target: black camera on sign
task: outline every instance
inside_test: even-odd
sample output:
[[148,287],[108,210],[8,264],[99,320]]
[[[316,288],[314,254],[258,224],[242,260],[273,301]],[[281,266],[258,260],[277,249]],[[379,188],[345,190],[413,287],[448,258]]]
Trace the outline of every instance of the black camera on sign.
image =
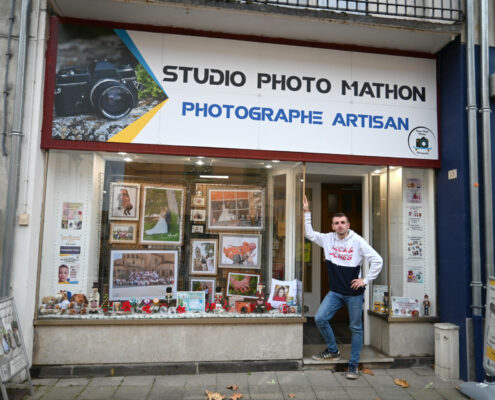
[[143,89],[143,85],[137,82],[134,69],[129,65],[117,66],[106,60],[97,61],[90,64],[87,68],[78,66],[61,69],[56,75],[55,100],[55,110],[57,115],[65,116],[91,112],[95,112],[109,119],[116,120],[126,116],[137,104],[139,91]]
[[423,137],[421,138],[417,138],[416,141],[416,146],[417,148],[426,149],[429,147],[429,142],[427,138]]

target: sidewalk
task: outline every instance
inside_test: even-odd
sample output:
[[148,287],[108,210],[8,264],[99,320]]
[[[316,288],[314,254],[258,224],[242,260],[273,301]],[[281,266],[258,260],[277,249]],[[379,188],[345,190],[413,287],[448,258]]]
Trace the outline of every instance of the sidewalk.
[[[418,399],[424,400],[433,399],[467,399],[455,387],[463,381],[447,381],[436,376],[430,367],[413,367],[398,369],[376,369],[371,371],[375,376],[361,373],[359,379],[353,381],[346,379],[343,372],[333,372],[325,370],[286,371],[241,373],[228,373],[185,375],[106,377],[59,379],[36,379],[32,381],[36,388],[34,397],[26,396],[22,399],[63,400],[101,400],[105,399],[124,400],[205,400],[205,390],[221,393],[228,400],[234,392],[226,387],[232,385],[238,385],[237,393],[243,393],[242,399],[252,400],[313,399],[346,399],[395,400]],[[410,386],[405,389],[394,384],[395,377],[407,380]]]

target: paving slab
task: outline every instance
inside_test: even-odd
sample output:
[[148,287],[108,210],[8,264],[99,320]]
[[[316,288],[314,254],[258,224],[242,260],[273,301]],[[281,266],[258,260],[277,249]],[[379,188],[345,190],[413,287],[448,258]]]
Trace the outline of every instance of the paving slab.
[[303,371],[277,371],[276,374],[279,384],[282,385],[288,384],[289,385],[308,385],[309,383]]
[[192,388],[203,387],[209,390],[216,390],[217,381],[216,380],[217,374],[199,374],[195,375],[189,375],[186,380],[185,385],[185,389]]
[[178,387],[180,387],[184,388],[185,386],[186,381],[188,380],[190,376],[188,375],[168,375],[164,376],[156,376],[154,382],[154,386]]
[[360,375],[358,379],[349,379],[345,378],[346,372],[337,372],[333,374],[337,380],[339,384],[345,388],[350,387],[365,387],[369,386],[369,384],[365,377],[360,373]]
[[346,389],[347,394],[351,400],[375,400],[379,397],[376,391],[371,388],[367,387],[351,387]]
[[443,399],[454,400],[465,400],[469,398],[463,394],[458,390],[455,388],[450,387],[448,388],[438,388],[434,390],[441,395]]
[[59,379],[57,378],[48,378],[44,379],[32,379],[32,382],[33,386],[53,386],[56,384]]
[[182,399],[184,391],[183,387],[174,386],[172,387],[158,386],[154,385],[149,394],[146,400],[178,400]]
[[336,377],[335,378],[335,373],[329,371],[313,370],[308,371],[304,371],[305,376],[310,384],[318,386],[336,386],[334,385],[341,386]]
[[112,398],[114,400],[129,400],[146,399],[150,391],[151,391],[151,387],[147,386],[128,386],[120,385]]
[[52,386],[44,385],[43,386],[39,385],[34,388],[35,391],[34,396],[27,395],[22,399],[25,400],[38,400],[40,399],[51,390],[52,390]]
[[116,376],[118,377],[96,377],[90,380],[89,386],[119,386],[122,382],[124,377],[120,376]]
[[313,389],[318,400],[351,400],[347,393],[343,388],[335,388],[333,389],[326,386],[313,386]]
[[280,393],[250,393],[250,399],[253,400],[284,400],[282,393],[278,392]]
[[76,400],[92,400],[111,399],[117,390],[117,386],[94,386],[90,387],[86,387]]
[[53,387],[46,395],[41,398],[44,400],[71,400],[76,399],[79,394],[85,389],[85,386],[71,386],[67,387]]
[[276,372],[255,372],[248,375],[248,383],[250,386],[253,385],[271,385],[275,384],[273,382],[277,383],[277,376]]
[[67,379],[60,379],[56,382],[55,386],[57,387],[78,386],[87,386],[90,380],[89,378],[69,378]]
[[155,378],[155,376],[125,376],[123,380],[122,385],[125,386],[152,386],[154,382]]
[[281,388],[284,399],[290,399],[289,394],[295,395],[295,399],[300,400],[312,400],[316,399],[316,395],[313,389],[310,385],[283,385]]

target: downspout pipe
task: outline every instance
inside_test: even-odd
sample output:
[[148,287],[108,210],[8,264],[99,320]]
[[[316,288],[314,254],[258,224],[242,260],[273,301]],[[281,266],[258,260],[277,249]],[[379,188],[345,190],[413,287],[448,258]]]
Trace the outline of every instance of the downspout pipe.
[[2,264],[2,268],[0,280],[0,297],[4,297],[11,294],[10,282],[11,278],[13,259],[16,218],[16,213],[18,197],[22,138],[24,135],[22,131],[22,125],[24,101],[25,71],[27,53],[29,13],[30,12],[31,0],[23,0],[21,7],[17,69],[12,129],[11,134],[11,149],[10,153],[8,174],[7,197],[5,213],[5,228],[3,245]]
[[490,73],[489,68],[489,13],[488,0],[481,0],[480,15],[481,43],[480,55],[481,63],[481,105],[480,112],[482,117],[483,169],[484,218],[485,222],[484,226],[485,262],[486,277],[494,276],[493,223],[493,196],[492,192],[493,188],[492,171],[491,146],[491,137],[490,133],[491,129],[490,118],[491,110],[490,106],[489,85],[489,77]]
[[[482,306],[481,302],[482,294],[480,250],[479,213],[478,157],[477,148],[477,113],[476,98],[475,75],[474,40],[474,2],[470,0],[465,1],[466,13],[466,60],[467,82],[467,111],[468,133],[469,163],[470,205],[471,249],[471,280],[472,298],[471,311],[473,323],[473,331],[482,332],[481,326],[482,320]],[[478,360],[483,351],[483,340],[478,340],[474,339],[475,351],[475,359]],[[476,378],[483,374],[476,367]],[[478,361],[475,366],[479,366]]]

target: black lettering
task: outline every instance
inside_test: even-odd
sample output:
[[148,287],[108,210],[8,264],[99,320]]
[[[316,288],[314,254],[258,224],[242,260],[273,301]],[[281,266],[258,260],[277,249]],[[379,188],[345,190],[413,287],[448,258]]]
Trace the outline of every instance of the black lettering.
[[245,74],[239,71],[234,71],[231,75],[230,79],[230,83],[234,86],[239,87],[244,86],[244,85],[246,82],[246,78]]
[[271,80],[271,78],[269,74],[262,73],[258,73],[257,86],[258,89],[261,88],[264,83],[269,83]]
[[204,73],[202,78],[200,79],[198,71],[200,70],[198,68],[194,68],[194,79],[197,83],[202,84],[206,83],[208,81],[209,73],[209,69],[205,68],[203,69]]
[[[209,80],[210,85],[221,85],[224,81],[224,75],[222,71],[217,69],[211,69],[210,72],[210,82]],[[214,74],[218,74],[218,80],[215,80]]]
[[317,90],[321,93],[329,93],[331,89],[331,84],[329,80],[325,78],[321,78],[317,80],[316,85]]
[[184,67],[182,66],[178,68],[178,69],[183,72],[183,82],[186,83],[188,82],[188,73],[194,69],[191,67]]
[[177,80],[177,73],[173,72],[173,71],[177,69],[177,66],[173,66],[167,65],[163,67],[163,74],[167,77],[163,78],[163,81],[174,82]]
[[311,82],[315,81],[317,79],[313,77],[302,77],[302,78],[306,83],[306,90],[308,93],[311,92],[311,88],[312,88]]

